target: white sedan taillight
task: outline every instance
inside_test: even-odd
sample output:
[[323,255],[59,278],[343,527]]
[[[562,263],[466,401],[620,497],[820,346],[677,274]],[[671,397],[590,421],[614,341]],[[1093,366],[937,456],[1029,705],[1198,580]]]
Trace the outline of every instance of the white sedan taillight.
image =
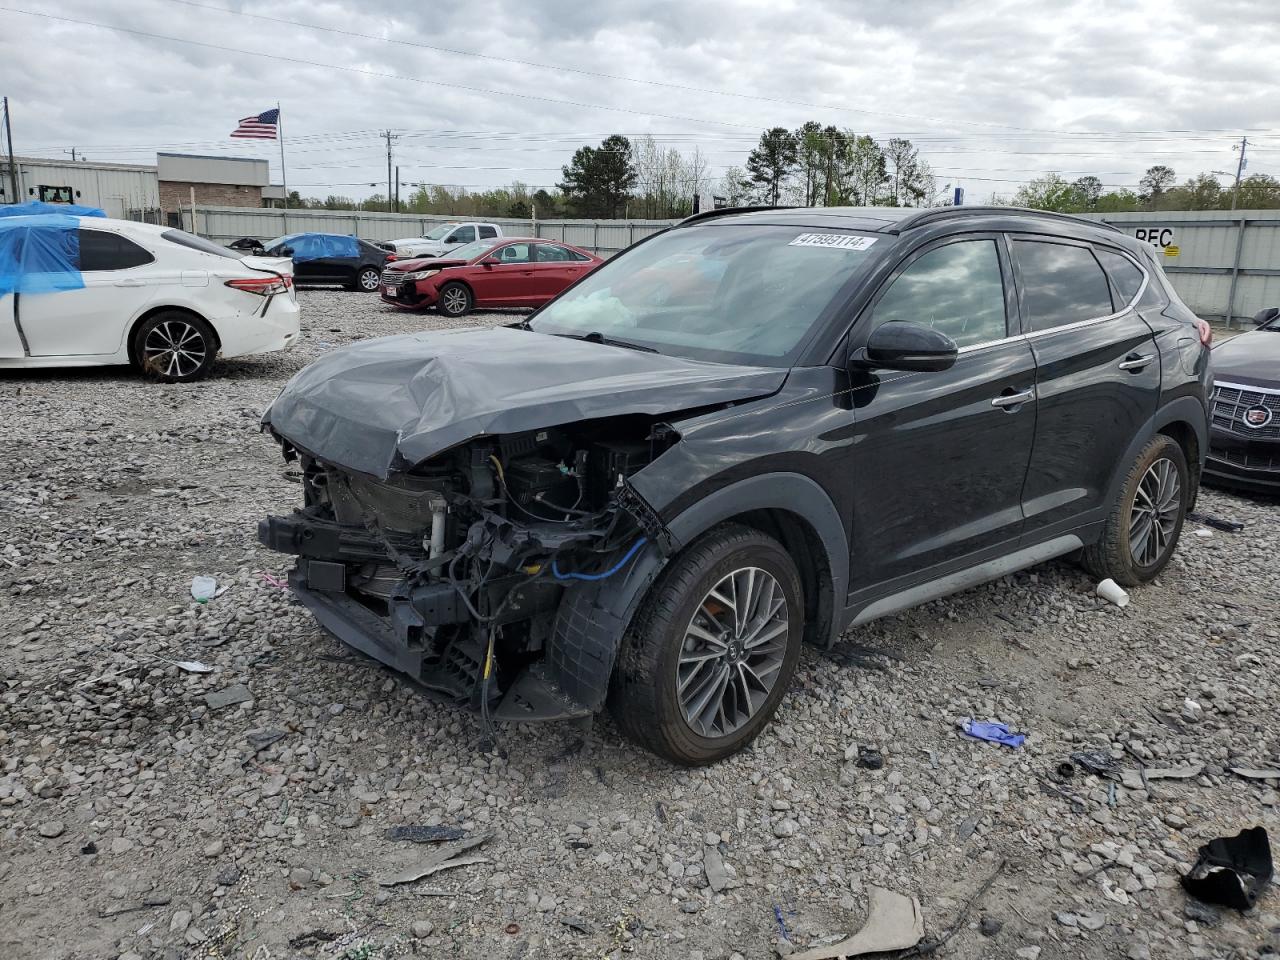
[[251,278],[233,279],[225,281],[225,285],[237,289],[262,296],[269,296],[286,293],[292,285],[292,278],[285,276],[265,276]]

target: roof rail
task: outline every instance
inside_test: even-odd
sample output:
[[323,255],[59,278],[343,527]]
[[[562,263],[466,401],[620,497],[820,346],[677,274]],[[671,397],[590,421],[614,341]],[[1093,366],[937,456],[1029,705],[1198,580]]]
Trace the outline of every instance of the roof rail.
[[698,212],[679,221],[675,226],[682,226],[722,216],[771,210],[796,209],[792,206],[750,205],[748,206],[717,208]]
[[971,206],[928,208],[915,215],[905,218],[896,225],[899,232],[941,220],[974,216],[1009,214],[1019,214],[1048,219],[1064,220],[1080,224],[1086,224],[1120,233],[1124,232],[1117,227],[1103,221],[1087,219],[1069,214],[1014,206],[987,206]]

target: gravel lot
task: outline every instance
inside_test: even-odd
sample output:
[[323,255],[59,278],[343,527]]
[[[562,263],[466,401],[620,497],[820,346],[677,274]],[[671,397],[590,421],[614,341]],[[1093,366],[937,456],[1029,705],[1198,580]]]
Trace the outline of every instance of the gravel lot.
[[[628,746],[603,717],[588,731],[565,725],[505,728],[491,753],[475,718],[425,701],[327,636],[263,574],[280,575],[289,563],[256,544],[258,517],[291,509],[301,496],[256,420],[287,378],[319,353],[355,339],[442,325],[442,317],[399,313],[362,294],[304,292],[304,336],[293,353],[223,363],[212,380],[188,386],[150,384],[123,370],[32,372],[0,376],[5,421],[0,447],[0,957],[34,957],[540,957],[767,958],[858,929],[873,885],[919,897],[928,938],[945,936],[984,881],[999,875],[937,955],[956,958],[1249,957],[1280,950],[1280,892],[1272,888],[1248,915],[1196,906],[1177,883],[1205,841],[1260,823],[1277,835],[1278,781],[1247,781],[1224,768],[1280,766],[1278,569],[1280,505],[1207,490],[1199,509],[1246,524],[1237,534],[1189,526],[1167,574],[1120,610],[1094,598],[1092,581],[1069,563],[1050,564],[852,632],[835,652],[806,651],[793,690],[755,748],[707,771],[675,770]],[[434,847],[387,839],[390,826],[444,824],[494,836],[470,854],[484,859],[414,883],[382,888],[376,880],[432,855]],[[1200,775],[1128,787],[1085,774],[1055,781],[1057,764],[1079,749],[1105,750],[1125,769],[1204,766]],[[955,726],[965,716],[1002,720],[1030,735],[1017,751],[962,737]],[[212,574],[227,591],[203,607],[188,595],[193,574]],[[204,697],[239,684],[253,699],[215,709]],[[883,752],[882,770],[858,765],[859,745]],[[208,675],[185,673],[171,660],[207,663]]]

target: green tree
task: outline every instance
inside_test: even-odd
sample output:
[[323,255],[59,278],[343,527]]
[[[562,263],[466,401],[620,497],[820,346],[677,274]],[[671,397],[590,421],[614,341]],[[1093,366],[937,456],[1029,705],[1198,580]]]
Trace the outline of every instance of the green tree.
[[1143,201],[1137,193],[1128,188],[1104,193],[1098,197],[1092,208],[1092,212],[1105,213],[1126,212],[1137,211],[1141,206]]
[[531,206],[539,219],[549,219],[559,216],[562,208],[561,201],[545,189],[541,188],[532,195]]
[[927,200],[932,191],[932,175],[928,164],[920,158],[918,149],[907,138],[892,138],[886,144],[883,153],[889,169],[889,193],[886,199],[893,206],[916,206]]
[[1103,192],[1103,184],[1097,176],[1087,175],[1076,179],[1072,185],[1085,209],[1090,211],[1094,208]]
[[[1280,180],[1273,176],[1264,174],[1255,174],[1241,180],[1236,205],[1236,209],[1273,209],[1280,208]],[[1224,206],[1230,206],[1230,191],[1224,191]]]
[[512,218],[521,219],[529,219],[531,214],[529,205],[523,201],[515,201],[509,206],[505,215]]
[[846,197],[852,204],[866,206],[875,205],[880,197],[881,190],[889,181],[885,154],[871,136],[851,136],[852,148],[845,171]]
[[1056,173],[1050,173],[1025,184],[1016,192],[1012,201],[1014,205],[1035,209],[1064,212],[1079,210],[1082,204],[1080,195],[1073,184],[1069,183]]
[[563,180],[560,185],[575,215],[584,217],[615,218],[621,213],[629,190],[634,186],[637,178],[632,162],[631,143],[625,136],[614,134],[604,139],[598,148],[582,147],[576,151],[570,163],[562,168]]
[[762,133],[758,146],[751,151],[746,162],[746,168],[753,182],[761,187],[766,201],[772,206],[777,206],[783,183],[795,169],[798,162],[798,150],[794,134],[782,127],[774,127]]
[[797,172],[802,181],[803,195],[803,205],[809,207],[819,205],[820,201],[825,202],[824,175],[828,165],[827,160],[831,152],[824,127],[816,121],[808,121],[796,130],[793,135],[797,146]]
[[1139,181],[1140,194],[1150,209],[1157,209],[1161,204],[1162,196],[1169,187],[1175,183],[1176,177],[1175,171],[1166,165],[1161,164],[1150,167]]

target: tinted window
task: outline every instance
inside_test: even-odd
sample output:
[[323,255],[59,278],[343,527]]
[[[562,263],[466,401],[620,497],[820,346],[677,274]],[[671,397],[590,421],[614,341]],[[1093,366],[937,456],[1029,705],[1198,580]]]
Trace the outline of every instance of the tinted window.
[[1108,272],[1120,295],[1121,302],[1125,305],[1131,304],[1137,296],[1144,278],[1142,271],[1129,259],[1118,253],[1102,249],[1096,249],[1096,254],[1104,267]]
[[1111,314],[1113,308],[1106,277],[1094,255],[1088,248],[1048,242],[1016,241],[1013,246],[1023,290],[1023,307],[1032,331],[1044,330]]
[[476,238],[476,232],[473,226],[468,225],[459,228],[453,233],[449,239],[450,242],[473,242]]
[[102,271],[127,269],[152,262],[154,259],[149,252],[126,238],[113,233],[91,230],[79,229],[80,267],[81,271]]
[[[221,246],[203,238],[181,230],[174,229],[166,231],[160,235],[166,241],[203,252],[233,259],[241,259],[243,255],[238,252]],[[278,243],[278,240],[269,241],[268,246]]]
[[913,262],[897,277],[873,309],[872,326],[894,321],[924,324],[947,334],[961,347],[1001,339],[1006,336],[1005,297],[997,249],[994,240],[984,239],[950,243],[928,251]]
[[489,226],[479,226],[479,236],[481,239],[488,238],[493,238],[497,236],[497,232],[496,228]]
[[494,252],[494,256],[503,263],[529,263],[531,259],[530,250],[530,245],[526,243],[518,243],[502,247]]
[[565,247],[555,244],[538,244],[537,249],[537,260],[547,262],[577,262],[586,260],[587,258]]

